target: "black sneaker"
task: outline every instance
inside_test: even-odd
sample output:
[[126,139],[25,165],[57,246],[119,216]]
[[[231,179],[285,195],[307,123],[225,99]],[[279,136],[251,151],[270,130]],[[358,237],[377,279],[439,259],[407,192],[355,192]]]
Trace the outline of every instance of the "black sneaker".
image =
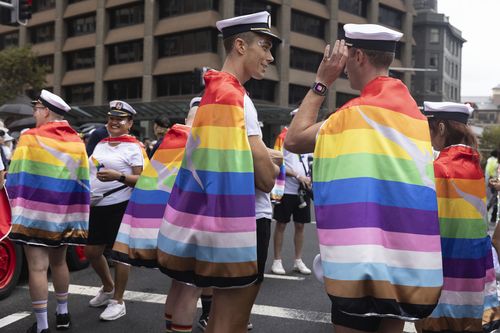
[[56,314],[56,329],[59,330],[66,330],[70,328],[71,322],[70,314],[68,313],[64,313],[66,314]]
[[[28,333],[35,333],[39,332],[37,330],[37,324],[36,322],[25,332]],[[42,329],[41,333],[50,333],[50,330],[48,328],[43,330]]]
[[202,315],[199,320],[197,324],[197,326],[202,330],[200,331],[205,331],[206,328],[208,324],[208,316],[204,316]]

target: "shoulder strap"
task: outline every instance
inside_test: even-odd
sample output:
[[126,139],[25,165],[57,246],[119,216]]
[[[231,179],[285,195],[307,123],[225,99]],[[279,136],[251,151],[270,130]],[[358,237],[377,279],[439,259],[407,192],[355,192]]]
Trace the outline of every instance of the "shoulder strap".
[[127,185],[123,185],[121,186],[120,186],[116,188],[110,190],[106,192],[101,196],[106,197],[112,194],[128,187]]

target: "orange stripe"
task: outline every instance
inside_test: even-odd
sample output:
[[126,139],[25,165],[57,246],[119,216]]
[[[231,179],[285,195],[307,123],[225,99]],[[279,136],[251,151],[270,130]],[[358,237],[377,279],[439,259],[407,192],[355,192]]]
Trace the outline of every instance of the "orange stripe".
[[236,106],[228,105],[213,104],[209,104],[200,107],[197,112],[193,127],[207,126],[230,127],[245,128],[244,117],[244,113],[242,108]]
[[[480,198],[484,198],[486,197],[484,181],[483,179],[453,179],[453,181],[458,188],[463,191],[470,194]],[[451,183],[451,179],[436,178],[436,192],[438,197],[443,198],[462,198],[455,189]]]

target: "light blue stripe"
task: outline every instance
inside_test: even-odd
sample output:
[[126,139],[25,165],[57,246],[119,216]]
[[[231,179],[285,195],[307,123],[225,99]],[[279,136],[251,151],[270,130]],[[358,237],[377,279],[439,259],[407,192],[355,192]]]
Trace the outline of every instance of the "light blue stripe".
[[485,310],[500,306],[500,304],[497,296],[496,294],[494,295],[487,295],[484,300],[484,306]]
[[81,220],[62,222],[49,222],[45,220],[37,220],[29,219],[21,215],[12,215],[12,224],[21,225],[27,228],[38,229],[45,231],[52,232],[59,232],[61,233],[70,230],[88,230],[88,221],[86,220],[83,221]]
[[359,178],[342,179],[326,182],[315,182],[313,187],[315,200],[315,205],[321,206],[325,205],[344,204],[366,202],[378,203],[379,205],[435,211],[437,210],[437,205],[436,192],[428,187],[391,181],[381,180],[370,178]]
[[453,305],[449,304],[439,303],[432,313],[430,317],[435,318],[443,317],[460,318],[482,318],[483,312],[483,306],[479,305]]
[[158,238],[158,247],[161,251],[171,255],[189,258],[195,258],[198,260],[214,263],[234,263],[256,261],[257,259],[257,254],[256,247],[226,248],[217,248],[204,246],[200,246],[195,244],[188,244],[176,241],[164,236],[163,234],[159,233]]
[[400,268],[388,266],[380,263],[337,263],[322,261],[324,273],[325,276],[331,279],[352,281],[367,280],[388,281],[396,285],[414,286],[429,287],[441,287],[443,284],[443,275],[442,270]]
[[156,249],[157,245],[157,238],[152,239],[134,238],[130,237],[130,235],[128,234],[123,233],[119,232],[117,236],[116,241],[120,242],[124,244],[127,244],[129,248],[140,249]]

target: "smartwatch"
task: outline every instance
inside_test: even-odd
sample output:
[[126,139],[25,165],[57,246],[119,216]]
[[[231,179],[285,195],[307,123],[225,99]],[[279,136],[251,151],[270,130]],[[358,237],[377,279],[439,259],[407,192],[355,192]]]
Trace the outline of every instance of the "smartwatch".
[[118,180],[118,181],[123,183],[126,179],[126,176],[123,174],[121,174],[121,175]]
[[328,87],[325,85],[319,82],[314,82],[311,87],[312,91],[318,95],[322,96],[326,96],[327,90],[328,92]]

